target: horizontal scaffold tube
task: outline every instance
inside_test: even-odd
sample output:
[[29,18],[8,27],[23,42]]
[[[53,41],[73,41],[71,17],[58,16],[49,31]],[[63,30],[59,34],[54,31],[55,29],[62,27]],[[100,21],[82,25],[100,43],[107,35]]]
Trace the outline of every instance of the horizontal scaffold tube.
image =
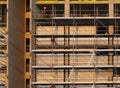
[[63,38],[67,37],[65,38],[69,37],[73,38],[86,37],[86,38],[93,37],[97,38],[98,37],[120,37],[120,34],[111,34],[113,35],[105,34],[99,34],[91,35],[93,34],[89,35],[42,35],[36,34],[32,34],[34,37],[39,38],[48,38],[54,36],[54,38]]
[[104,81],[100,82],[53,82],[55,83],[51,82],[53,83],[47,82],[32,82],[33,85],[49,85],[53,84],[57,85],[61,85],[74,84],[80,84],[84,85],[88,84],[86,85],[91,84],[91,85],[94,84],[92,83],[101,85],[108,84],[119,84],[120,82],[120,81],[115,82],[113,81]]
[[113,52],[120,53],[120,49],[97,49],[93,51],[94,50],[74,50],[74,52],[71,48],[71,50],[67,49],[69,50],[46,50],[36,49],[38,50],[33,49],[32,52],[35,53],[86,53],[99,52]]
[[86,66],[81,65],[77,66],[78,65],[72,66],[73,65],[69,66],[32,66],[33,69],[48,69],[46,70],[53,69],[73,69],[74,66],[74,69],[81,69],[85,68],[83,69],[87,68],[85,69],[94,68],[111,68],[118,67],[119,69],[120,65],[95,65],[97,66],[91,65],[86,65],[88,66],[84,65]]

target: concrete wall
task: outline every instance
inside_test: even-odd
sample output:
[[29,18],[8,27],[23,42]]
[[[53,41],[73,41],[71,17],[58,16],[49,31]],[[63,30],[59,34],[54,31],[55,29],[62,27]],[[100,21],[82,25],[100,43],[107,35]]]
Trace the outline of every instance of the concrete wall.
[[[70,38],[70,45],[74,45],[77,44],[81,45],[86,44],[86,45],[91,44],[96,44],[94,43],[98,44],[107,45],[108,43],[108,38],[76,38],[72,37],[74,38]],[[55,26],[57,27],[53,26],[54,27],[50,26],[37,26],[36,32],[38,32],[35,34],[46,35],[53,35],[51,34],[58,35],[64,35],[64,28],[66,27],[62,26]],[[77,26],[73,27],[75,26],[70,26],[70,34],[73,35],[77,35],[75,34],[80,35],[91,35],[96,34],[96,27],[94,26],[81,26],[75,27]],[[46,45],[44,44],[48,45],[51,45],[51,38],[38,38],[36,42],[37,44],[41,44]],[[64,45],[64,38],[56,38],[56,42],[60,45]],[[119,40],[118,42],[119,38],[115,38],[117,39],[114,39],[114,44],[120,44]]]
[[8,65],[9,63],[8,73],[9,85],[8,83],[9,88],[25,88],[24,85],[25,84],[24,75],[25,72],[24,67],[25,62],[24,55],[25,52],[24,47],[25,42],[24,44],[25,39],[24,41],[25,37],[24,39],[25,33],[25,8],[24,4],[25,6],[25,0],[9,0],[8,5],[8,9],[9,7],[8,12],[8,35],[9,39],[8,40],[8,48],[9,46],[8,50],[9,54],[8,55],[9,61]]
[[[87,70],[83,69],[85,71],[79,70],[74,70],[71,74],[70,78],[70,82],[93,82],[95,80],[99,82],[105,82],[111,79],[109,78],[112,77],[113,73],[108,71],[102,71],[94,72],[94,70],[88,69]],[[46,82],[64,82],[64,74],[63,70],[52,70],[54,71],[48,70],[37,70],[36,75],[36,81],[39,82],[43,83]],[[68,77],[65,78],[68,79],[69,75]]]

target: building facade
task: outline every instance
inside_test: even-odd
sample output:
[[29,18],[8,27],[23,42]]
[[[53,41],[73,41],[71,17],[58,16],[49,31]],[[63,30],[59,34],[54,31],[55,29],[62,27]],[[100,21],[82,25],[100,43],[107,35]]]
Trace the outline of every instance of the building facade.
[[32,0],[31,3],[31,40],[31,80],[32,88],[116,88],[120,87],[120,74],[119,70],[120,62],[119,40],[120,40],[119,36],[120,30],[119,20],[119,16],[120,0]]
[[120,0],[7,0],[0,0],[0,45],[0,88],[119,88],[120,86]]

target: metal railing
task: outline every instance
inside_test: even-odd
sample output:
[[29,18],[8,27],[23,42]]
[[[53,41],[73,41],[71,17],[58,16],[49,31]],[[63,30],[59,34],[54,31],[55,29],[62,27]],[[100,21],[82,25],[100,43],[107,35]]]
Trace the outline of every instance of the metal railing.
[[[105,27],[102,27],[101,30],[97,30],[97,28],[95,27],[91,29],[78,28],[78,30],[76,30],[76,26],[74,26],[75,28],[73,28],[72,27],[70,28],[70,35],[97,35],[98,34],[99,35],[99,34],[106,34],[106,35],[109,35],[109,33],[108,33],[108,29],[104,30],[102,28],[105,28]],[[53,27],[53,30],[50,29],[49,30],[47,29],[48,27],[46,28],[46,27],[39,27],[38,29],[32,31],[33,32],[32,34],[36,34],[36,35],[52,35],[53,34],[53,35],[64,35],[64,31],[61,30],[55,30],[55,27]],[[114,30],[114,33],[113,34],[116,34],[120,32],[119,30]],[[80,27],[80,26],[79,26]],[[97,26],[98,27],[98,26]],[[50,27],[49,27],[50,28]],[[52,28],[52,27],[51,27]],[[40,29],[41,28],[41,29]]]
[[[70,16],[73,17],[96,17],[94,16],[99,17],[108,17],[109,16],[108,12],[109,14],[108,10],[98,10],[92,9],[94,10],[70,10]],[[81,9],[82,9],[82,8],[81,7]],[[84,9],[84,8],[83,7],[83,9]]]
[[[102,46],[106,45],[110,45],[107,43],[112,42],[113,42],[113,45],[117,45],[117,47],[120,43],[120,39],[114,39],[114,41],[110,40],[107,39],[109,38],[94,38],[96,39],[92,38],[88,38],[90,39],[84,38],[70,38],[70,45],[76,45],[74,46],[81,45],[86,45],[86,48],[89,44],[89,46],[92,45],[90,46],[96,45],[97,46],[102,45],[100,46],[104,45]],[[39,40],[35,42],[37,43],[35,44],[33,49],[43,49],[38,47],[41,45],[42,45],[44,50],[46,48],[47,50],[47,45],[51,46],[52,45],[51,38],[49,38],[45,39],[39,38]],[[56,38],[56,42],[58,46],[63,45],[64,45],[65,41],[64,43],[64,38],[59,39],[61,38]],[[29,47],[29,45],[27,48],[28,51]]]
[[[94,80],[96,80],[96,82],[104,82],[105,83],[105,82],[111,82],[112,80],[109,79],[109,77],[108,78],[98,78],[98,79],[95,79],[95,78],[90,78],[90,77],[87,78],[87,77],[86,78],[72,78],[69,80],[69,82],[74,82],[75,83],[75,82],[93,82]],[[44,76],[42,75],[40,77],[43,77],[43,78],[40,79],[37,79],[37,81],[36,82],[41,82],[42,83],[43,82],[44,83],[44,82],[48,82],[49,83],[49,80],[50,82],[64,82],[64,78],[49,78],[50,76],[45,75]],[[119,81],[119,80],[115,80],[115,81]],[[44,77],[46,77],[44,78]],[[47,78],[45,79],[45,78]],[[92,74],[91,74],[92,75]],[[38,76],[39,76],[39,75]],[[113,81],[114,81],[114,80]],[[67,81],[66,81],[67,82]]]
[[[109,17],[109,11],[107,10],[97,10],[99,11],[95,10],[80,10],[82,11],[78,10],[70,10],[70,17]],[[65,15],[64,10],[58,10],[54,11],[50,10],[46,10],[45,12],[42,10],[38,10],[40,11],[34,11],[34,15],[36,19],[52,19],[54,17],[65,17]],[[120,15],[119,13],[115,13],[114,15],[115,17],[119,17]]]

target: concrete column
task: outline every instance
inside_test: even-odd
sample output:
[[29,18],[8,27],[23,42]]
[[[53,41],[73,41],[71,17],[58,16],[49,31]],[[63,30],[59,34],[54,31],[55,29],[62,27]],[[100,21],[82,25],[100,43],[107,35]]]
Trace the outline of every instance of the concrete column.
[[55,70],[55,74],[56,78],[55,81],[58,82],[59,81],[58,77],[59,79],[59,74],[58,76],[59,71],[57,70]]
[[[69,35],[69,26],[65,26],[65,30],[64,33],[65,35]],[[65,38],[65,45],[69,45],[69,38]]]
[[[113,25],[109,25],[108,30],[108,32],[111,36],[114,32],[114,26]],[[109,40],[108,44],[109,42],[109,45],[113,45],[113,38],[111,37],[110,36],[108,40]]]
[[69,17],[70,15],[70,4],[69,6],[70,0],[65,0],[65,5],[64,9],[65,13],[65,17]]
[[[65,79],[66,82],[69,76],[69,72],[68,71],[70,70],[66,70],[65,73],[65,77],[66,81]],[[64,88],[69,88],[69,85],[64,85]]]
[[[111,68],[107,70],[111,72],[108,72],[109,77],[108,75],[108,81],[113,81],[113,69]],[[112,84],[108,84],[108,87],[113,87],[113,85]]]
[[67,57],[69,57],[68,54],[65,54],[65,65],[66,65],[70,64],[68,62],[69,58]]
[[113,25],[109,25],[109,33],[111,36],[114,32],[114,26]]
[[[65,65],[69,65],[69,54],[65,54]],[[69,35],[69,27],[67,26],[65,26],[64,34],[67,35]],[[67,45],[69,45],[69,38],[65,38],[64,40],[64,44]]]
[[25,0],[8,0],[8,9],[9,7],[8,14],[8,38],[9,36],[8,43],[8,59],[9,57],[8,62],[8,88],[25,88],[25,83],[26,85],[25,80]]
[[[113,65],[113,53],[109,53],[108,58],[108,65]],[[114,32],[114,26],[113,25],[109,25],[108,30],[108,32],[111,36]],[[108,38],[109,42],[108,40],[109,45],[113,45],[113,38],[111,37]],[[109,77],[108,76],[108,81],[112,81],[113,79],[113,71]],[[114,69],[110,69],[108,70],[112,70]],[[111,86],[113,85],[108,85]]]
[[114,15],[114,1],[113,0],[109,0],[109,17],[113,17]]
[[108,59],[108,63],[109,65],[113,65],[113,53],[109,53]]
[[[69,54],[65,54],[65,58],[64,56],[65,60],[65,65],[69,65],[69,61],[70,57],[69,59]],[[64,75],[66,81],[68,81],[69,75],[69,70],[65,70],[65,75],[64,73],[65,77]],[[65,35],[69,35],[69,26],[65,26],[64,33]],[[64,45],[69,45],[69,38],[65,38],[64,41]],[[69,88],[68,84],[67,86],[66,84],[64,88]]]

